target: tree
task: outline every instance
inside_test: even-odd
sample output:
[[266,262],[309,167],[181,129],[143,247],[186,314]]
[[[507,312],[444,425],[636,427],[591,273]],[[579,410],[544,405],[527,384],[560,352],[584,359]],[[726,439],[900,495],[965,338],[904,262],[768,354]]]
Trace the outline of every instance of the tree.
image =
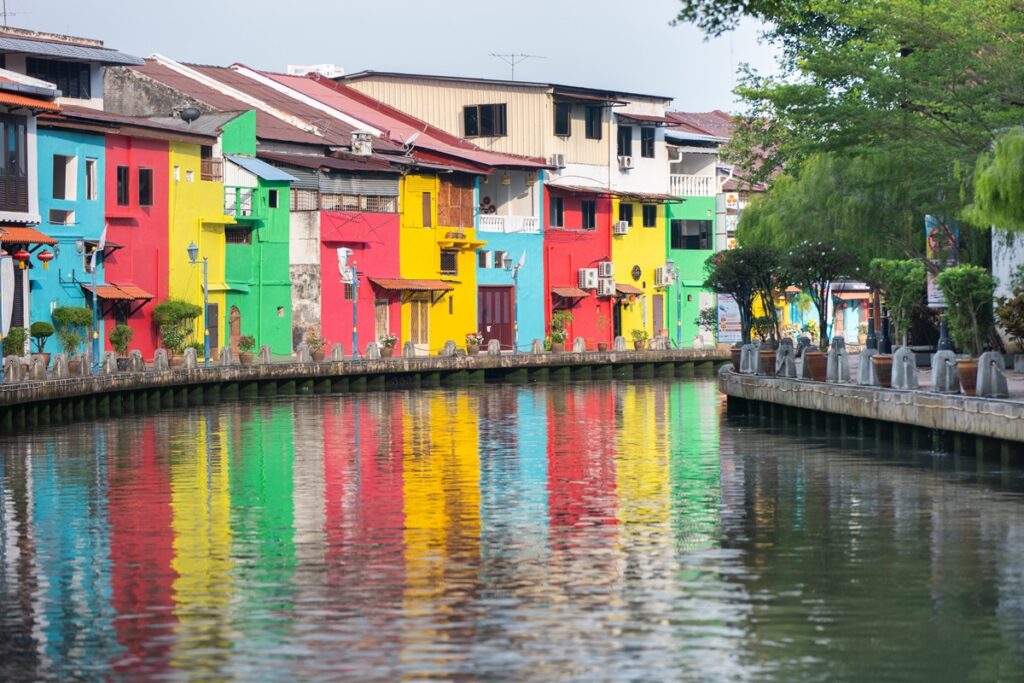
[[924,303],[926,278],[923,261],[917,260],[873,259],[869,265],[869,278],[883,290],[894,330],[893,337],[899,338],[901,333],[903,344],[907,345],[907,336],[914,311]]
[[1024,129],[1018,127],[1004,133],[995,142],[993,150],[982,153],[979,157],[975,170],[973,202],[965,211],[965,216],[977,224],[992,225],[1005,230],[1024,231]]
[[994,327],[993,312],[993,299],[995,287],[995,280],[985,269],[971,265],[963,265],[957,267],[947,268],[936,277],[936,283],[942,291],[947,303],[946,316],[949,323],[950,333],[956,346],[974,356],[978,356],[985,347],[986,342]]
[[999,297],[996,301],[997,307],[995,312],[999,323],[1017,346],[1019,351],[1024,352],[1024,266],[1020,266],[1014,274],[1010,283],[1013,294],[1009,297]]
[[75,359],[80,345],[83,338],[87,338],[87,329],[93,325],[93,314],[91,309],[84,307],[65,306],[55,308],[51,316],[56,326],[58,338],[68,359]]
[[203,312],[201,307],[183,300],[173,299],[168,299],[161,302],[154,307],[153,318],[158,327],[161,340],[165,348],[173,355],[180,355],[186,347],[189,339],[193,333],[194,320]]
[[818,313],[820,323],[819,336],[819,348],[825,350],[828,345],[828,306],[832,282],[843,277],[853,276],[859,272],[856,258],[832,242],[803,242],[788,252],[788,257],[785,264],[791,281],[809,295]]
[[[719,293],[731,295],[735,301],[739,310],[741,325],[741,337],[744,344],[750,343],[753,317],[753,305],[756,297],[761,296],[766,282],[770,283],[779,266],[778,253],[771,247],[739,247],[711,255],[705,263],[706,278],[703,286]],[[771,315],[775,313],[773,303],[769,298]]]

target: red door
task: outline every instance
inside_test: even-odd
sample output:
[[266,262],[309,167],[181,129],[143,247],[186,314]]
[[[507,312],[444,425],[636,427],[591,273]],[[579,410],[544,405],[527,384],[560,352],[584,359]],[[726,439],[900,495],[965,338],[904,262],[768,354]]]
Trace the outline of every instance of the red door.
[[485,343],[492,339],[498,339],[503,350],[512,350],[515,342],[514,335],[514,288],[510,286],[485,287],[481,285],[478,289],[478,331],[483,334]]

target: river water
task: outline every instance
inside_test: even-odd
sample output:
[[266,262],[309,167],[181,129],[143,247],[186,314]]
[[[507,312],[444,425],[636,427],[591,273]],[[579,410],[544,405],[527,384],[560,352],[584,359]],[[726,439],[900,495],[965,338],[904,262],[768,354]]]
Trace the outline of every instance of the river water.
[[229,404],[39,430],[35,435],[0,436],[0,676],[1,680],[353,680],[664,681],[1021,680],[1024,665],[1024,481],[1020,472],[945,455],[790,433],[728,418],[712,380],[654,381],[475,387],[471,388],[307,397]]

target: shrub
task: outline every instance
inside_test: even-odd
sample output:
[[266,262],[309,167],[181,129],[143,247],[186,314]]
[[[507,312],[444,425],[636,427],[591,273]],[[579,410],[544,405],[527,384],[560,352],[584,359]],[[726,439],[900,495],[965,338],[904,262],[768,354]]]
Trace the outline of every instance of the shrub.
[[116,324],[109,336],[109,341],[116,353],[123,357],[128,356],[128,348],[133,335],[133,331],[127,324]]
[[549,336],[551,342],[558,343],[564,343],[567,337],[566,327],[573,321],[573,315],[567,311],[557,311],[552,314],[552,318],[550,326],[551,330]]
[[644,329],[631,329],[631,337],[634,342],[643,342],[647,341],[649,337],[648,332]]
[[44,321],[36,321],[31,324],[29,331],[35,345],[37,353],[43,353],[47,339],[55,333],[55,329],[53,325]]
[[26,328],[16,327],[11,327],[8,332],[7,336],[3,338],[2,348],[5,355],[16,356],[20,356],[24,354],[24,349],[27,337]]
[[1024,265],[1016,273],[1011,281],[1012,295],[1008,297],[1000,297],[996,300],[997,306],[995,312],[999,323],[1017,346],[1019,351],[1024,351]]
[[202,312],[202,307],[182,300],[174,299],[167,299],[156,306],[153,311],[153,320],[157,324],[162,344],[172,355],[181,355],[193,333],[194,321]]
[[701,329],[710,333],[715,341],[717,342],[719,331],[719,327],[718,312],[716,307],[709,307],[701,310],[694,322]]
[[328,344],[327,340],[321,338],[317,332],[312,329],[306,333],[305,341],[311,353],[319,352]]
[[254,337],[249,335],[244,335],[238,338],[238,348],[240,353],[250,353],[256,347],[256,341]]
[[870,277],[883,291],[893,328],[892,338],[902,339],[905,344],[914,310],[924,302],[926,277],[923,263],[919,260],[873,259],[870,264],[869,273]]
[[979,355],[984,348],[986,341],[994,328],[993,303],[995,280],[984,268],[972,265],[964,265],[956,267],[948,268],[936,276],[936,283],[944,293],[947,305],[946,314],[952,338],[957,347],[973,356]]
[[87,333],[88,328],[93,324],[93,315],[91,309],[83,307],[64,306],[56,308],[51,315],[56,327],[56,334],[65,353],[69,359],[75,358],[80,344]]

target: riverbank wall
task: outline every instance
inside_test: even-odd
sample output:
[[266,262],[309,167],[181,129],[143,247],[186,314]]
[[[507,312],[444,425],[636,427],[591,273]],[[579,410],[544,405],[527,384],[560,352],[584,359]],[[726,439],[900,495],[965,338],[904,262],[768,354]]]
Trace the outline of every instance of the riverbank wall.
[[810,427],[836,433],[893,442],[915,448],[924,448],[980,457],[999,457],[1005,465],[1024,466],[1024,401],[982,398],[961,395],[834,383],[735,373],[729,364],[718,371],[718,389],[727,396],[727,411],[733,415],[749,415],[784,424]]
[[356,391],[474,385],[496,382],[527,382],[633,378],[713,376],[716,369],[728,361],[728,351],[683,349],[679,350],[518,354],[331,361],[317,363],[279,362],[242,366],[237,364],[164,371],[148,370],[0,384],[0,430],[5,433],[74,421],[146,412],[158,409],[210,404],[225,400],[250,400],[281,395],[322,394]]

